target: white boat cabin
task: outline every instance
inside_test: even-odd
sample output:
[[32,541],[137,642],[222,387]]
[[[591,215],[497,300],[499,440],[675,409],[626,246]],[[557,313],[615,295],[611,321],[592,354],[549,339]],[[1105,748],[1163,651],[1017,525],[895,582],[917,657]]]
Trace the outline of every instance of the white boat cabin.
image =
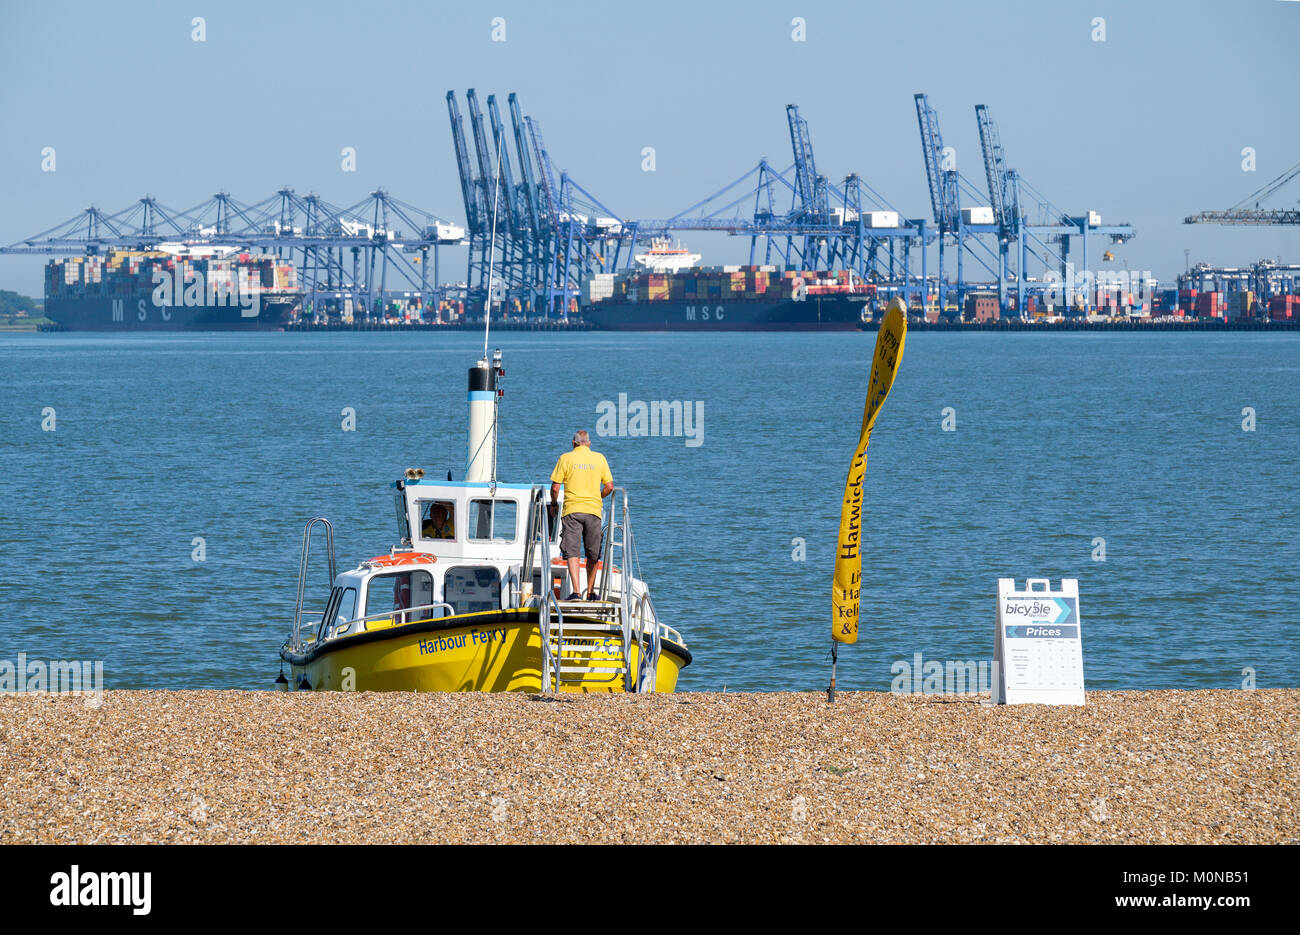
[[[405,547],[437,556],[440,562],[450,559],[477,559],[520,562],[527,533],[526,525],[533,485],[508,483],[431,481],[421,479],[406,479],[395,483],[399,542]],[[559,530],[556,522],[552,540],[558,549]],[[549,503],[549,489],[545,493]]]
[[[408,478],[394,483],[399,544],[389,553],[360,563],[355,569],[337,574],[316,635],[317,641],[422,619],[531,606],[542,589],[540,569],[535,570],[530,581],[520,582],[528,530],[529,511],[534,485],[496,482],[432,482],[419,478]],[[552,563],[551,589],[559,600],[573,591],[586,592],[585,561],[580,572],[582,589],[573,587],[566,566],[556,558]],[[551,554],[559,555],[560,522],[550,523]],[[616,568],[607,593],[617,595],[622,579]],[[541,488],[545,502],[549,502],[549,486]]]

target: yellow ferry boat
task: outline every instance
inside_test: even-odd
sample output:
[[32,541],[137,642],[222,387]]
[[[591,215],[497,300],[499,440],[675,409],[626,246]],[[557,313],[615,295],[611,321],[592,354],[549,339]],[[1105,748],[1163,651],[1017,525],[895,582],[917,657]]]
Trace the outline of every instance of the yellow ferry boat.
[[[548,511],[549,484],[503,483],[496,479],[499,382],[504,375],[500,350],[469,368],[469,453],[465,481],[430,481],[422,469],[409,469],[394,485],[398,545],[344,573],[337,573],[332,526],[323,516],[310,520],[304,530],[293,629],[281,648],[280,687],[302,690],[409,691],[672,692],[691,654],[679,632],[658,619],[647,583],[633,572],[638,566],[625,489],[616,487],[605,511],[601,557],[593,580],[570,581],[568,568],[557,555],[560,525]],[[314,537],[324,534],[331,587],[319,614],[304,611],[308,559]],[[597,595],[595,600],[562,601],[561,594]]]

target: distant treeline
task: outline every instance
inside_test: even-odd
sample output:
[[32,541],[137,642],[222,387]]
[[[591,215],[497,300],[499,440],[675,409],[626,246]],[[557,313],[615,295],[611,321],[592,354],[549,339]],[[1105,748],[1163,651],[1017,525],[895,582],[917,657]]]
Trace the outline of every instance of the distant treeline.
[[35,300],[12,291],[0,290],[0,316],[12,316],[20,312],[24,312],[33,317],[39,317],[43,309],[42,305]]

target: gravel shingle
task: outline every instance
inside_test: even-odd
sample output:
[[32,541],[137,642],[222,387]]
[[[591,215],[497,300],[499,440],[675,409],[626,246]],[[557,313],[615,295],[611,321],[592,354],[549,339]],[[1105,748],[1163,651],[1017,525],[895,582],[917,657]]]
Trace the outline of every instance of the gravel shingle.
[[0,843],[41,842],[805,842],[1297,842],[1300,838],[1300,690],[1092,692],[1085,708],[981,705],[974,697],[841,693],[833,706],[813,693],[564,696],[556,700],[516,694],[267,693],[204,691],[112,691],[94,708],[78,696],[0,695]]

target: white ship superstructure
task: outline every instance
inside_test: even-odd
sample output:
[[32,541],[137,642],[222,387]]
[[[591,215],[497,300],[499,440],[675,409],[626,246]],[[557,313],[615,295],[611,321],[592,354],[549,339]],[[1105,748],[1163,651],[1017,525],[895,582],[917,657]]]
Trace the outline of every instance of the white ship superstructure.
[[646,252],[634,255],[636,262],[652,272],[676,272],[682,269],[697,266],[701,258],[700,254],[692,253],[678,242],[675,246],[669,238],[655,238],[650,249]]

